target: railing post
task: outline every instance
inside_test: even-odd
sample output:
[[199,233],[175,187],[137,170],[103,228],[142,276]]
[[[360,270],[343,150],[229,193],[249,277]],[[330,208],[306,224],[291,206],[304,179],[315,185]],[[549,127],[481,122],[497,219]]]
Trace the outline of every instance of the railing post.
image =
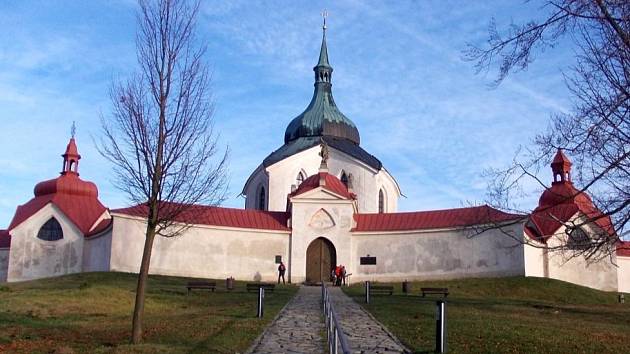
[[[328,288],[323,285],[322,292],[323,310],[327,336],[328,354],[337,354],[340,352],[344,354],[349,354],[352,352],[350,348],[346,337],[339,325],[337,314],[331,301],[331,296]],[[342,350],[339,350],[340,346]]]
[[447,346],[446,341],[447,337],[446,328],[446,302],[443,300],[437,300],[436,303],[436,347],[435,351],[438,353],[445,353],[447,350]]
[[339,328],[335,327],[335,329],[333,339],[333,354],[338,354],[338,334]]
[[258,299],[257,310],[257,316],[258,318],[262,318],[263,317],[264,309],[264,289],[261,285],[261,287],[259,287]]
[[365,301],[368,305],[370,302],[370,283],[369,281],[365,281]]

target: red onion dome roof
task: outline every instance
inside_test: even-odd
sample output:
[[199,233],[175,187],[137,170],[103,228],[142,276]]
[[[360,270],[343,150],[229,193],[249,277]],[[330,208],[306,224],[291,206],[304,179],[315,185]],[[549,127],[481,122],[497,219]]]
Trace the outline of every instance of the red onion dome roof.
[[38,183],[34,189],[34,198],[23,205],[19,205],[8,229],[12,230],[48,204],[53,204],[61,210],[78,228],[86,237],[93,231],[103,231],[107,225],[103,222],[96,224],[107,210],[98,199],[98,190],[96,184],[79,179],[78,166],[80,157],[73,137],[68,144],[65,153],[61,156],[64,158],[61,176],[56,178]]
[[98,196],[98,188],[94,183],[82,180],[75,174],[66,174],[57,178],[41,182],[36,185],[34,189],[34,194],[36,197],[50,194],[64,194],[86,196],[97,198]]
[[571,182],[566,181],[564,182],[554,182],[551,187],[547,188],[543,193],[539,199],[539,208],[546,208],[563,204],[576,204],[581,207],[592,208],[594,207],[591,199],[587,194],[582,192],[575,188]]

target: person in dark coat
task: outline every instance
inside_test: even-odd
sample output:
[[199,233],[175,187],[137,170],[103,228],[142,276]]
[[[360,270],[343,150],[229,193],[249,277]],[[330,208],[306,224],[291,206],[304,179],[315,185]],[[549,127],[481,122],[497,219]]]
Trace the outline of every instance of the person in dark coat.
[[278,267],[278,285],[280,282],[281,277],[282,279],[282,283],[285,284],[285,276],[286,268],[283,262],[280,262],[280,264]]

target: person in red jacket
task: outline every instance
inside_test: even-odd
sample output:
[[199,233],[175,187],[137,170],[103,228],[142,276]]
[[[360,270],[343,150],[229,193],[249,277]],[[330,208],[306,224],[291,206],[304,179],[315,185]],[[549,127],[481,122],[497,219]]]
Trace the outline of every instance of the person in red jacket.
[[342,270],[341,266],[336,266],[335,271],[336,278],[336,282],[335,284],[336,286],[340,286],[341,284]]

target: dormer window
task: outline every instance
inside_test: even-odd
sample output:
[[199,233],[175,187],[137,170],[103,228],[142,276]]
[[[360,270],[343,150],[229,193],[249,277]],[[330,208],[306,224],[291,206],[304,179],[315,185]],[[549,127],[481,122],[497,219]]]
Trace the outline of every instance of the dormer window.
[[63,238],[63,231],[58,221],[53,217],[52,217],[41,227],[37,235],[38,238],[45,241],[54,241],[59,240]]
[[304,174],[301,172],[299,172],[296,178],[296,186],[298,187],[300,186],[303,181],[304,183],[305,178]]
[[383,189],[379,190],[378,201],[378,207],[379,213],[384,213],[385,211],[385,199]]
[[266,200],[266,195],[264,186],[261,186],[258,194],[257,207],[258,210],[265,210]]
[[348,187],[348,177],[346,173],[344,172],[346,171],[342,171],[342,173],[340,179],[343,184],[347,187]]

